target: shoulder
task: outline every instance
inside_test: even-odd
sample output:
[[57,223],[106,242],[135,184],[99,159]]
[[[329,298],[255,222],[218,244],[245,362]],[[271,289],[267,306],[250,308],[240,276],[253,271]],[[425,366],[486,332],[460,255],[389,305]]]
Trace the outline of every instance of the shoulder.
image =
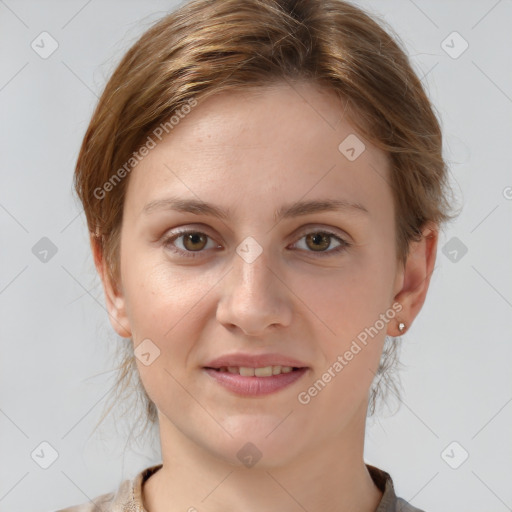
[[402,498],[401,498],[396,495],[393,481],[389,473],[373,465],[365,464],[376,486],[380,489],[383,494],[380,502],[375,512],[426,512],[423,510],[415,507]]
[[133,494],[133,484],[136,479],[132,480],[126,480],[121,483],[117,490],[97,496],[97,497],[91,500],[62,509],[55,511],[58,512],[122,512],[125,510],[132,510],[130,509],[126,509],[126,505],[131,501]]
[[111,492],[99,496],[88,502],[87,502],[57,510],[56,512],[109,512],[115,510],[112,506],[116,492]]
[[56,512],[144,512],[142,497],[142,486],[146,479],[161,468],[163,464],[157,464],[142,470],[132,479],[125,479],[119,486],[117,490],[100,495],[91,500],[55,511]]
[[403,499],[399,497],[398,497],[396,501],[396,512],[425,512],[424,510],[416,508]]

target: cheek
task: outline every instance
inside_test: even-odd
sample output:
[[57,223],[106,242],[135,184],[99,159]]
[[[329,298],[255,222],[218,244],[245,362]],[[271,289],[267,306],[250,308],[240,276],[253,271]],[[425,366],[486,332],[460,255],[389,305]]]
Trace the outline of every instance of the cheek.
[[164,396],[170,393],[178,402],[183,399],[182,407],[186,407],[186,397],[182,397],[178,382],[184,382],[188,368],[188,356],[203,327],[201,316],[205,314],[201,300],[209,286],[198,286],[197,282],[185,273],[170,269],[168,264],[158,263],[152,267],[142,261],[140,265],[133,265],[131,274],[127,281],[125,292],[129,306],[129,316],[132,327],[134,351],[144,340],[149,339],[157,348],[158,357],[148,367],[136,358],[139,372],[142,382],[149,395],[159,408],[164,407]]
[[[195,343],[204,337],[203,332],[215,317],[214,289],[221,275],[213,271],[208,272],[199,268],[175,266],[165,258],[165,254],[156,249],[144,255],[137,256],[133,254],[124,269],[125,296],[127,301],[127,311],[132,329],[134,348],[143,340],[148,338],[154,342],[161,352],[155,363],[175,372],[177,377],[185,374],[194,363],[193,356]],[[146,367],[140,367],[142,374],[146,373]],[[153,374],[149,374],[148,378],[154,379]],[[170,377],[166,375],[163,380]]]
[[[328,278],[312,281],[302,281],[300,296],[309,297],[308,306],[320,319],[316,329],[319,347],[323,353],[325,369],[321,369],[320,374],[329,369],[336,375],[331,390],[323,399],[328,400],[332,393],[348,393],[347,397],[364,396],[377,370],[387,330],[388,323],[393,321],[390,312],[391,306],[389,299],[392,282],[392,274],[387,269],[385,261],[367,257],[334,272]],[[332,399],[338,401],[340,397]],[[342,356],[342,361],[337,360]]]
[[343,268],[332,269],[323,276],[301,276],[292,288],[304,302],[323,322],[325,332],[330,334],[333,338],[346,339],[356,335],[361,329],[374,322],[389,305],[387,303],[391,281],[390,274],[384,269],[379,261],[373,261],[366,257],[355,257]]
[[362,268],[355,272],[353,266],[346,273],[333,279],[326,279],[321,287],[316,288],[310,283],[304,284],[303,293],[306,289],[317,290],[309,294],[311,301],[307,304],[323,322],[316,322],[316,342],[323,355],[323,365],[318,370],[311,385],[320,380],[328,383],[318,396],[317,407],[321,410],[330,410],[330,414],[344,416],[361,402],[367,394],[378,367],[386,334],[387,324],[380,319],[380,315],[389,309],[386,303],[385,283],[377,281],[378,274],[368,273],[368,267]]
[[198,285],[197,281],[175,270],[171,272],[169,268],[161,264],[150,271],[145,273],[142,266],[139,272],[134,275],[125,291],[129,305],[129,315],[135,331],[141,336],[146,337],[150,333],[162,342],[173,337],[182,325],[189,324],[194,314],[195,306],[204,294],[207,287]]

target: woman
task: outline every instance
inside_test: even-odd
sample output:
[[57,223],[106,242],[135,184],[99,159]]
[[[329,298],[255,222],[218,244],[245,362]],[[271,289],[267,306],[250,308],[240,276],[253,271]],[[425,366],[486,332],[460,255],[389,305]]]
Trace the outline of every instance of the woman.
[[96,267],[102,281],[112,326],[129,343],[125,369],[136,366],[147,403],[147,421],[158,421],[163,463],[145,469],[114,491],[66,511],[118,510],[175,511],[262,510],[419,511],[395,494],[390,474],[363,461],[365,422],[387,382],[396,339],[409,328],[422,307],[434,267],[440,226],[450,219],[446,170],[439,124],[428,99],[403,50],[376,22],[355,6],[338,0],[193,0],[157,22],[129,50],[107,84],[86,133],[76,167],[76,188],[86,213]]

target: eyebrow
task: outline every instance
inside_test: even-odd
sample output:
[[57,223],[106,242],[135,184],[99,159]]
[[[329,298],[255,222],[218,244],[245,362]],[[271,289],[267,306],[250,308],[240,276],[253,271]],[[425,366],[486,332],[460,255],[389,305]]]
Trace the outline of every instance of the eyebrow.
[[[283,206],[274,212],[274,221],[316,213],[333,211],[338,212],[350,211],[350,212],[369,215],[369,212],[365,206],[357,202],[353,202],[341,199],[318,199],[320,200],[303,201],[299,201]],[[186,199],[173,197],[151,201],[145,205],[142,211],[145,214],[150,214],[156,211],[167,210],[172,210],[199,215],[207,215],[224,220],[228,220],[231,215],[231,210],[196,199]]]

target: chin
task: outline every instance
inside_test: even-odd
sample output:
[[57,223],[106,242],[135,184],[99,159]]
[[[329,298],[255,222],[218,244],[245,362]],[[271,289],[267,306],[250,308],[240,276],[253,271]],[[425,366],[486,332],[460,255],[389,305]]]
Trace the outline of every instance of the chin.
[[231,465],[250,468],[269,469],[282,466],[290,462],[300,453],[303,442],[299,437],[299,433],[290,431],[291,425],[285,427],[286,419],[280,426],[279,423],[284,419],[270,416],[266,418],[258,417],[258,422],[256,426],[253,418],[249,417],[240,418],[230,421],[230,425],[225,427],[233,436],[225,435],[220,442],[216,441],[209,443],[209,448],[216,456]]

